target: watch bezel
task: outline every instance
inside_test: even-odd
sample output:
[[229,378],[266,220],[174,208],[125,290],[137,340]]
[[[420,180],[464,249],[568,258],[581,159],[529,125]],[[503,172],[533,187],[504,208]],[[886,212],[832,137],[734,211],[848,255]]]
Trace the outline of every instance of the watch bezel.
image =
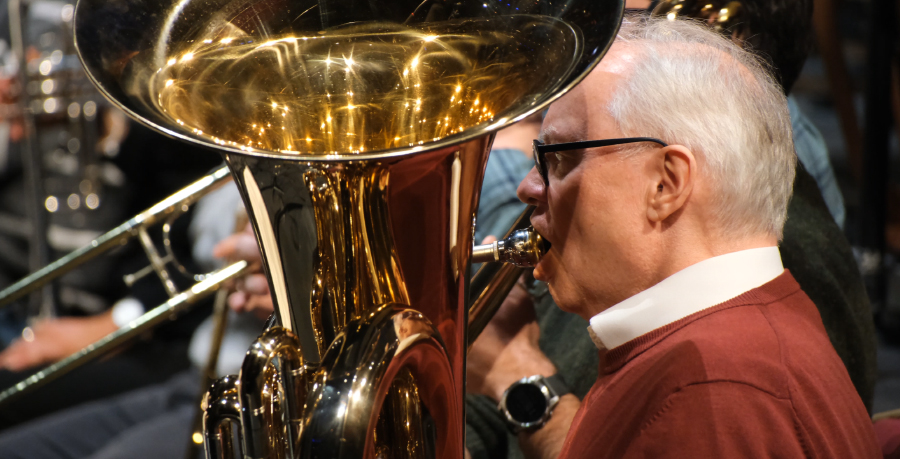
[[[550,419],[554,407],[559,403],[560,395],[556,394],[546,382],[546,378],[540,375],[535,375],[520,379],[509,386],[504,392],[499,403],[498,408],[504,416],[509,426],[513,429],[514,433],[536,429],[543,426]],[[536,421],[528,422],[523,422],[514,418],[507,407],[507,397],[513,389],[523,385],[529,385],[537,387],[544,396],[546,400],[546,407],[543,414]]]

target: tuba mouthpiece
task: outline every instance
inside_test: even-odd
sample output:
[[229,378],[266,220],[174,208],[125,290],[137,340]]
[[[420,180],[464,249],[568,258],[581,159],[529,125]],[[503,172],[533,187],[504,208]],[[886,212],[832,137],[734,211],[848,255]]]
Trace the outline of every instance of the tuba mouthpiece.
[[531,227],[513,231],[506,239],[487,244],[474,246],[471,263],[500,262],[509,263],[521,267],[534,267],[549,248],[549,244]]

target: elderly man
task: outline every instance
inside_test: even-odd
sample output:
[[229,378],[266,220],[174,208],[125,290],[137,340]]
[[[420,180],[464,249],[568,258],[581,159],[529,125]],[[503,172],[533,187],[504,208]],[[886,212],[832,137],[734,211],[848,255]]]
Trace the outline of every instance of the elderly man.
[[[536,166],[518,188],[521,200],[538,206],[531,222],[554,245],[535,270],[535,277],[548,283],[558,306],[590,321],[589,332],[601,355],[600,375],[583,402],[564,394],[544,427],[530,434],[535,444],[560,440],[571,423],[560,457],[875,457],[879,454],[867,412],[830,344],[816,308],[782,265],[778,249],[795,167],[787,107],[781,90],[751,55],[705,28],[685,22],[627,21],[610,53],[583,83],[551,107],[543,124],[542,142],[535,145]],[[496,359],[521,359],[548,378],[556,371],[537,346],[537,324],[529,323],[513,334]],[[502,372],[487,371],[469,387],[497,397],[519,377],[505,361]]]

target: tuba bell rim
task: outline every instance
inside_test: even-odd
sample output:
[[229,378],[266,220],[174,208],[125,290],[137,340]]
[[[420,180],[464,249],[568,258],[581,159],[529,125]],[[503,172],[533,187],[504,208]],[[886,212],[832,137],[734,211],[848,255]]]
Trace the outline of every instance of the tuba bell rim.
[[[231,146],[218,144],[183,134],[151,120],[128,107],[99,80],[83,58],[80,62],[88,78],[104,97],[134,120],[168,137],[215,152],[240,155],[250,157],[275,159],[291,162],[338,163],[353,161],[363,161],[395,159],[448,148],[455,148],[462,144],[494,133],[545,109],[585,79],[599,63],[600,59],[594,58],[586,65],[573,67],[566,79],[551,91],[542,95],[531,107],[498,119],[484,126],[473,126],[460,133],[447,136],[435,141],[428,141],[421,145],[388,149],[362,153],[328,154],[304,154],[290,155],[262,150],[247,151]],[[87,26],[79,20],[82,0],[77,1],[73,18],[74,46],[78,55],[83,56],[78,34],[79,26]],[[602,48],[582,49],[581,42],[575,53],[583,58],[590,56],[604,56],[612,45],[613,40],[609,40]],[[619,0],[617,7],[620,18],[625,10],[625,1]],[[613,38],[618,32],[622,22],[618,22],[612,32]],[[581,36],[581,31],[575,27],[574,32]]]

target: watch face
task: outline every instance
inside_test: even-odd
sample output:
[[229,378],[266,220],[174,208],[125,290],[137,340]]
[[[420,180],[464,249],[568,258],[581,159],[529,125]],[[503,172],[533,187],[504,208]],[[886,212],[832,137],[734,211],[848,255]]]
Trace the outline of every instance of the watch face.
[[510,389],[506,397],[506,408],[510,415],[517,421],[523,423],[529,423],[539,421],[547,410],[547,398],[538,386],[531,384],[520,384]]

